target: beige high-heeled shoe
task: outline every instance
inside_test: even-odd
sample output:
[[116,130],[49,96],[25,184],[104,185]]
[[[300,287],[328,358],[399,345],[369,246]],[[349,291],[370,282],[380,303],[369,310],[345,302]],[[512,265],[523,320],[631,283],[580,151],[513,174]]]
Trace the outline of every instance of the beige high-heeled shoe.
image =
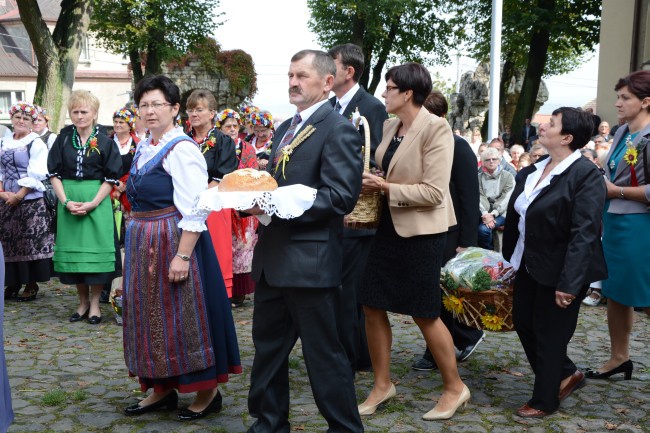
[[437,411],[435,407],[430,411],[423,415],[422,419],[430,421],[431,420],[444,420],[452,418],[458,408],[462,405],[464,408],[469,400],[471,395],[469,390],[465,384],[464,387],[456,403],[452,408],[448,410],[443,412]]
[[358,406],[358,408],[360,415],[370,415],[374,414],[378,406],[383,403],[392,398],[396,395],[396,390],[395,386],[391,382],[391,385],[388,391],[384,397],[377,403],[373,405],[362,404]]

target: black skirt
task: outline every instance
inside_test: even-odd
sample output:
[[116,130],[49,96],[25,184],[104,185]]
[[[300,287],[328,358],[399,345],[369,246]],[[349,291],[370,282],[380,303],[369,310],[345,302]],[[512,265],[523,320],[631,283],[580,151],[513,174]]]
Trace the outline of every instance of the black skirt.
[[439,283],[442,258],[447,233],[417,236],[406,238],[399,236],[395,230],[387,201],[383,200],[381,219],[371,249],[363,279],[360,298],[361,304],[386,311],[424,318],[436,318],[440,316],[441,298]]

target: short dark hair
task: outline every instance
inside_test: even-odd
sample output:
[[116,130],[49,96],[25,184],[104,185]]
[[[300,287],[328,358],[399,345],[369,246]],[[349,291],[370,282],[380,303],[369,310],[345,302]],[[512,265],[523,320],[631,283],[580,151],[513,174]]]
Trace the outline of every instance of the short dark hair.
[[385,81],[392,80],[401,92],[409,90],[413,90],[413,101],[416,106],[422,106],[432,89],[432,82],[430,74],[426,68],[420,64],[414,62],[410,62],[404,64],[392,67],[385,73]]
[[[642,101],[645,97],[650,97],[650,70],[641,70],[630,73],[627,77],[619,79],[614,89],[617,91],[624,87],[627,87],[629,91]],[[650,113],[650,105],[645,109]]]
[[163,75],[156,76],[144,77],[137,85],[134,92],[134,102],[139,105],[141,98],[144,93],[155,90],[159,90],[164,94],[166,101],[173,105],[180,104],[180,91],[177,85],[169,78]]
[[579,108],[567,107],[560,107],[552,112],[553,117],[559,114],[562,114],[561,123],[561,134],[572,135],[573,139],[569,144],[569,148],[574,151],[585,146],[590,140],[594,125],[593,119],[591,114]]
[[335,60],[339,55],[341,58],[341,63],[346,67],[354,67],[353,81],[358,82],[364,70],[365,64],[364,56],[361,48],[357,45],[349,43],[335,46],[328,51],[329,55]]
[[430,113],[434,114],[439,117],[445,117],[448,111],[448,103],[444,95],[440,91],[434,90],[428,96],[425,101],[423,105]]
[[306,50],[301,50],[292,56],[291,61],[293,63],[301,60],[309,55],[314,55],[312,64],[321,77],[328,75],[336,76],[336,66],[332,57],[326,52],[319,50],[314,50],[308,49]]

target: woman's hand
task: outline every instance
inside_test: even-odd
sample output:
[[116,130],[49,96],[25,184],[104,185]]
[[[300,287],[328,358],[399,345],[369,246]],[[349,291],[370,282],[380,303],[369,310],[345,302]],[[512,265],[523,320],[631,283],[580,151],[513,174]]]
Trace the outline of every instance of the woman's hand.
[[92,202],[75,202],[69,201],[66,207],[73,215],[82,216],[86,215],[96,208],[98,206]]
[[18,197],[16,194],[12,193],[6,193],[7,197],[6,200],[6,204],[11,206],[14,207],[18,206],[22,200],[22,198]]
[[126,183],[124,182],[120,182],[118,186],[115,187],[115,188],[119,193],[123,193],[126,189]]
[[605,181],[607,190],[607,197],[608,199],[615,198],[620,198],[620,187],[616,185],[609,180],[605,177]]
[[556,304],[561,308],[568,308],[571,304],[576,298],[574,295],[558,291],[555,292]]
[[186,281],[189,271],[189,261],[186,261],[177,256],[175,256],[172,260],[170,265],[168,277],[171,283],[181,283]]
[[384,179],[378,176],[368,173],[363,172],[362,177],[362,193],[369,194],[377,192],[381,192],[381,187],[384,182]]

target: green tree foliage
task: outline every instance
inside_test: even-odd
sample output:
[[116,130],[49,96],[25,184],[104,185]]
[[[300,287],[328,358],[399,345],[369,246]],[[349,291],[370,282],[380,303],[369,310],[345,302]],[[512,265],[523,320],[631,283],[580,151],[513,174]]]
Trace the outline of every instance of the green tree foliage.
[[[533,0],[525,2],[518,0],[503,0],[503,23],[502,60],[504,64],[501,83],[501,101],[503,102],[504,89],[516,70],[526,70],[524,81],[511,126],[513,133],[517,133],[523,128],[524,120],[531,117],[542,77],[546,77],[570,72],[586,60],[593,51],[599,39],[601,8],[602,0]],[[463,7],[468,21],[474,23],[474,27],[467,35],[468,41],[467,45],[475,58],[484,62],[489,61],[490,45],[491,0],[468,0]]]
[[219,0],[94,0],[95,11],[91,25],[91,30],[96,33],[100,45],[115,53],[129,56],[136,84],[143,76],[160,74],[164,62],[183,56],[205,40],[220,23],[214,22],[221,14],[214,13],[219,4]]
[[65,107],[74,82],[74,74],[77,66],[82,44],[83,38],[88,28],[92,11],[92,0],[61,0],[61,11],[53,32],[51,34],[43,18],[38,2],[34,0],[17,0],[20,18],[28,34],[38,61],[38,67],[36,87],[34,102],[46,108],[51,117],[50,128],[55,131],[64,124],[66,111]]
[[462,2],[454,0],[334,0],[328,1],[307,0],[311,13],[309,28],[316,34],[320,45],[327,48],[344,43],[354,43],[362,47],[365,58],[366,68],[359,82],[373,94],[388,63],[394,64],[400,62],[415,61],[428,65],[449,63],[448,50],[463,32],[462,27],[458,25],[457,17],[451,14],[451,6]]

